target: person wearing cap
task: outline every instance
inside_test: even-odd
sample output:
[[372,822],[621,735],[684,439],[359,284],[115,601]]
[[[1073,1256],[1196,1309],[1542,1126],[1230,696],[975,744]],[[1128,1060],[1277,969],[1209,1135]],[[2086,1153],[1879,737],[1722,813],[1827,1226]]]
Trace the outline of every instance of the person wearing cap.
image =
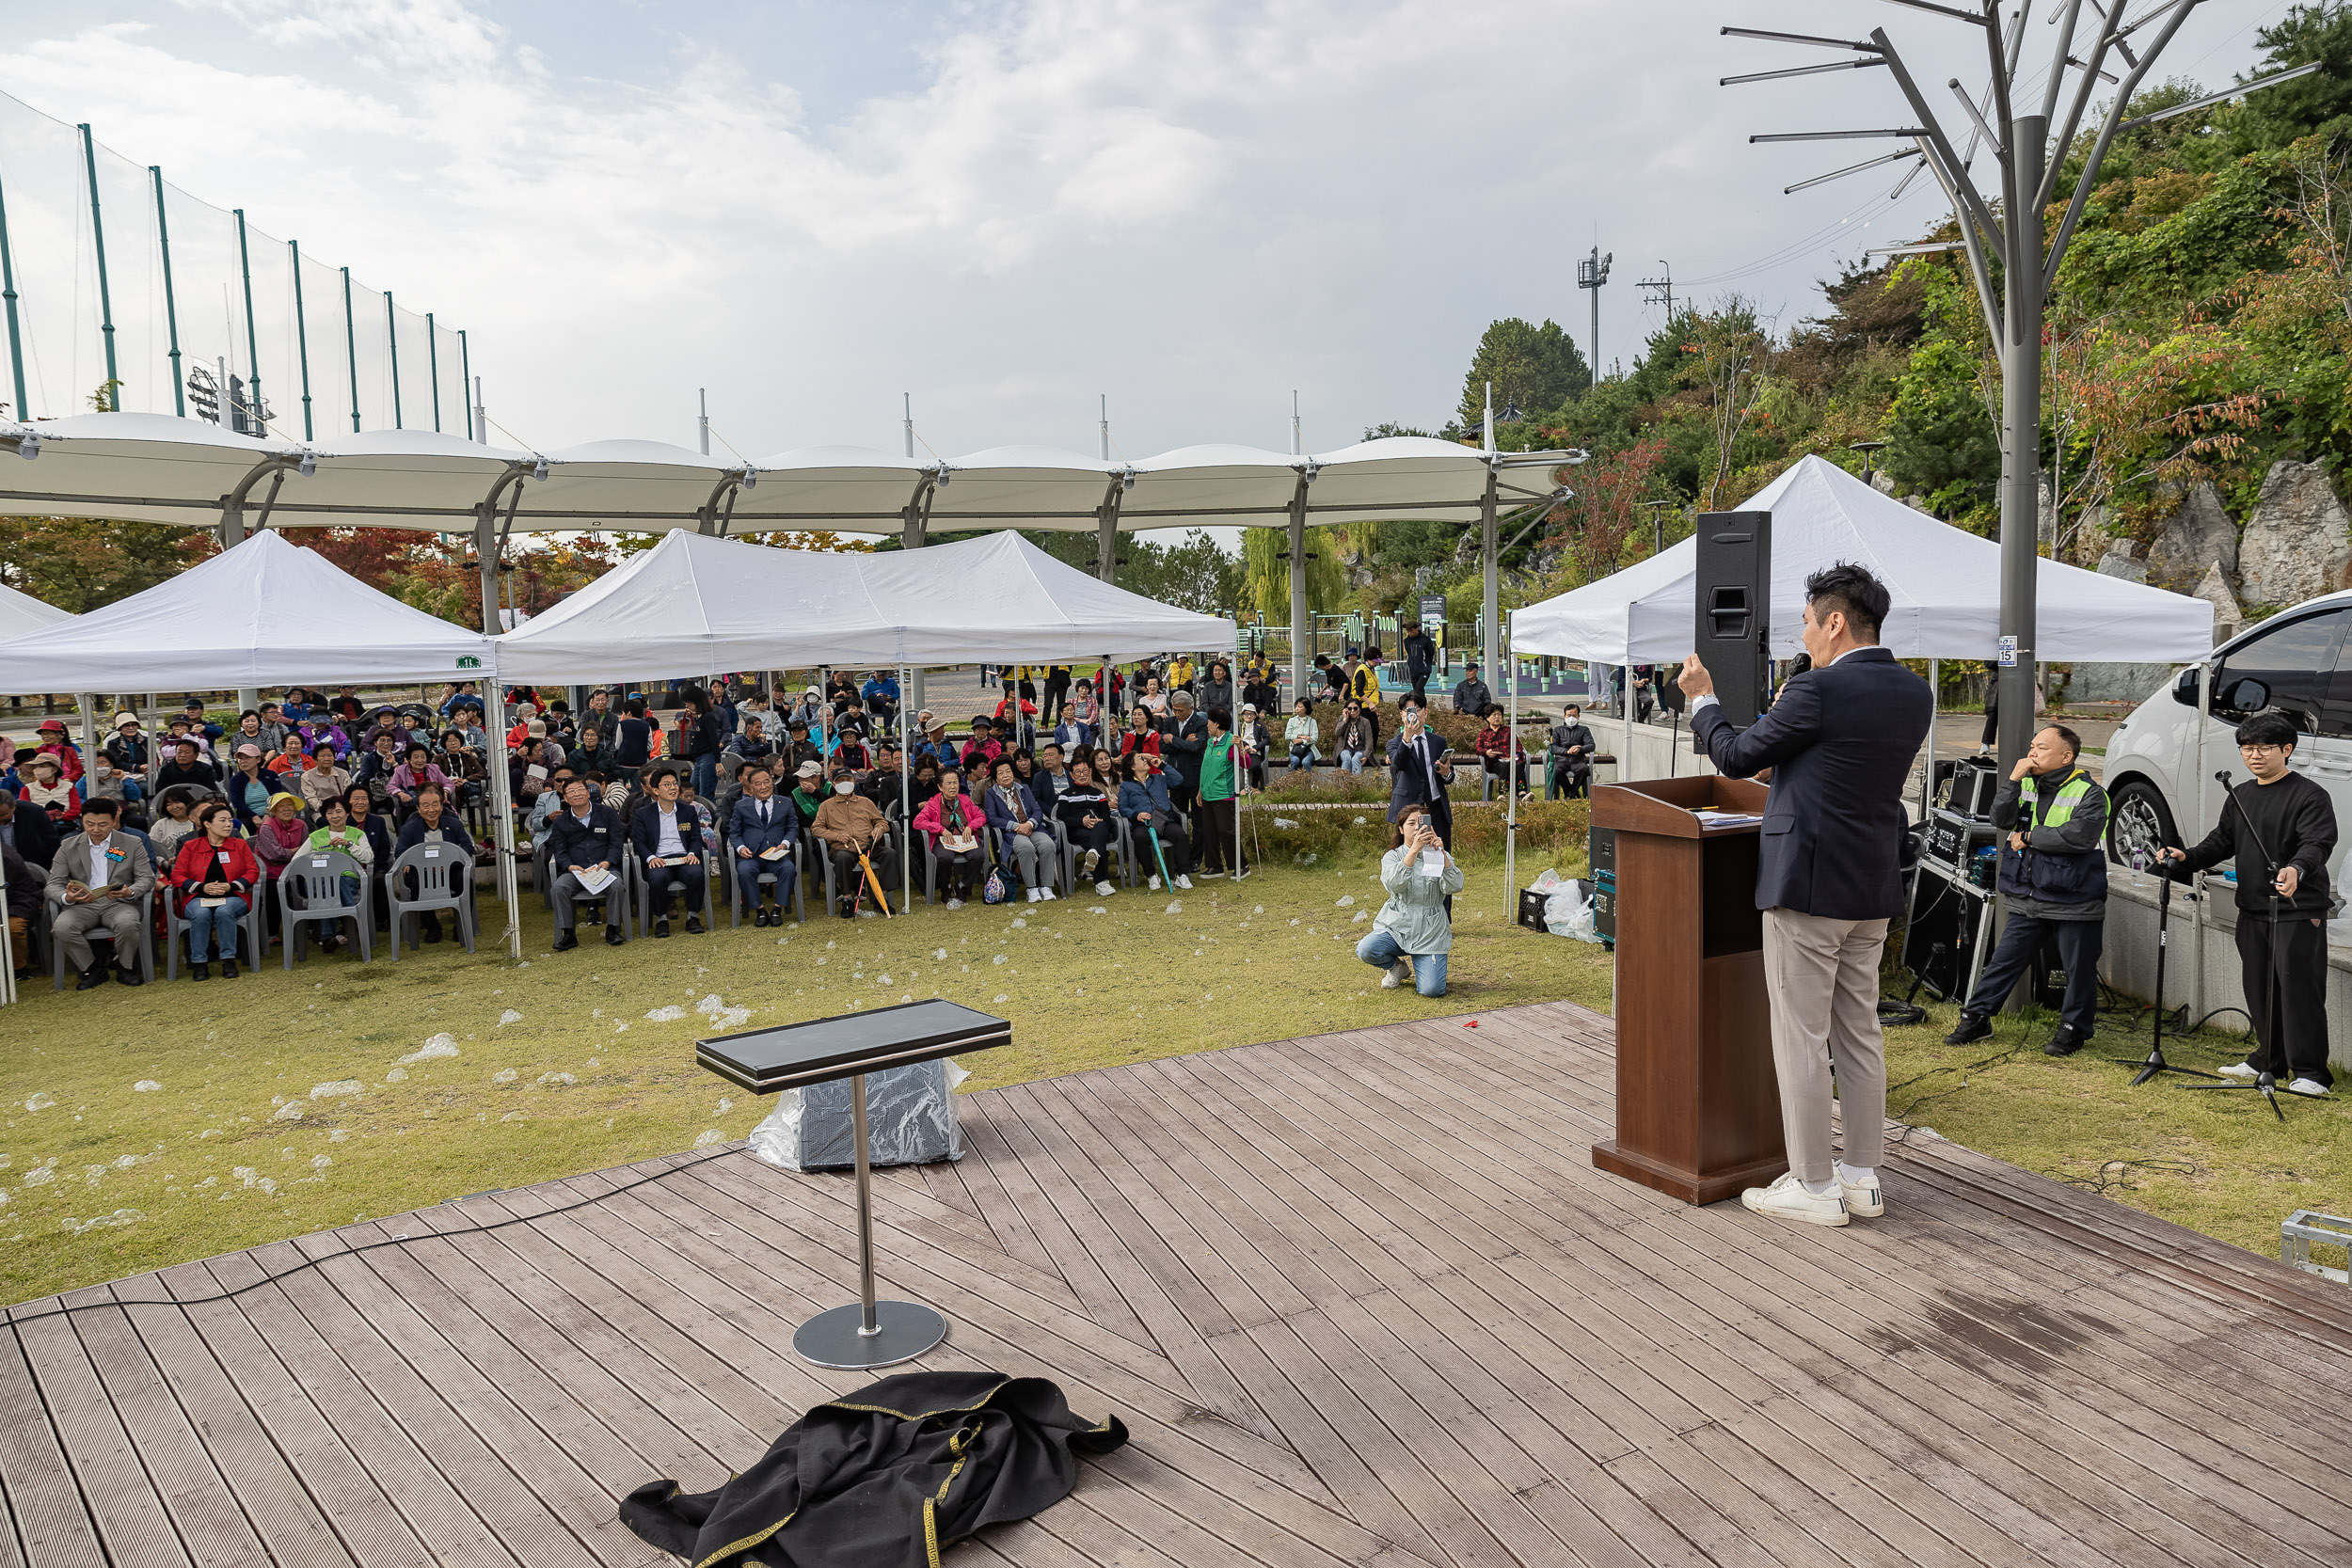
[[405,755],[410,739],[408,728],[389,705],[379,705],[370,717],[370,721],[361,734],[361,745],[373,749],[377,735],[388,735],[391,737],[396,755]]
[[815,761],[806,761],[798,765],[795,773],[795,785],[788,799],[796,811],[804,832],[812,826],[826,795],[823,785],[823,765]]
[[1245,705],[1234,733],[1246,759],[1248,782],[1251,789],[1263,790],[1266,786],[1270,755],[1274,743],[1272,733],[1254,705]]
[[233,770],[223,785],[223,791],[241,827],[250,832],[257,820],[267,814],[271,798],[285,789],[281,776],[266,768],[262,749],[257,742],[246,741],[237,746],[232,756]]
[[928,756],[936,766],[951,766],[957,762],[955,750],[947,738],[946,720],[937,718],[930,710],[923,710],[917,714],[916,726],[919,737],[912,760],[918,762]]
[[971,721],[970,737],[957,759],[957,765],[967,779],[974,778],[984,780],[990,775],[993,763],[1005,751],[1005,746],[995,736],[992,720],[987,715],[975,715]]
[[302,818],[303,800],[294,792],[280,791],[271,796],[267,810],[249,831],[253,852],[262,870],[268,920],[277,921],[277,885],[294,854],[300,851],[310,837],[310,826]]
[[225,731],[218,725],[211,722],[208,718],[205,705],[201,700],[192,696],[186,700],[182,712],[190,724],[191,731],[206,742],[217,741],[223,738]]
[[88,990],[107,980],[106,968],[91,949],[90,933],[102,925],[114,939],[118,980],[135,987],[142,979],[138,945],[144,939],[139,903],[154,888],[155,875],[146,846],[135,836],[119,829],[117,801],[100,799],[84,804],[79,815],[80,830],[60,843],[50,866],[44,894],[54,910],[50,933],[80,977],[76,990]]
[[221,776],[217,768],[202,755],[198,742],[193,736],[184,734],[161,747],[162,760],[153,776],[153,784],[157,792],[183,784],[210,794],[219,785]]
[[654,913],[652,936],[664,939],[671,935],[668,913],[672,895],[678,895],[686,911],[686,931],[697,935],[705,930],[701,913],[707,890],[706,849],[699,818],[690,807],[681,804],[680,768],[670,766],[657,769],[650,799],[635,812],[631,824],[631,836],[648,890],[648,906]]
[[74,784],[65,781],[59,759],[53,753],[42,752],[36,754],[27,767],[30,776],[21,781],[20,798],[28,805],[40,809],[61,827],[79,820],[83,796]]
[[102,748],[119,771],[127,775],[143,779],[149,771],[151,754],[141,729],[141,722],[135,713],[123,712],[116,714],[113,722],[113,733]]
[[57,757],[62,777],[66,783],[78,783],[85,771],[79,749],[68,740],[66,727],[62,721],[54,718],[43,721],[39,726],[38,753]]

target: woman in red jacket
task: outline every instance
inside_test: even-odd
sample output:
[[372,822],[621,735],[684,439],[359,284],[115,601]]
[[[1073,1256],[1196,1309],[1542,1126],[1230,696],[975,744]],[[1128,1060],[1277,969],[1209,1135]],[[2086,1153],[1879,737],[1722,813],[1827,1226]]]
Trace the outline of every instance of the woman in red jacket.
[[238,978],[236,957],[238,933],[262,872],[245,839],[236,836],[233,814],[226,803],[215,799],[197,807],[198,831],[183,841],[170,875],[182,917],[187,924],[192,980],[209,978],[208,957],[217,947],[224,978]]

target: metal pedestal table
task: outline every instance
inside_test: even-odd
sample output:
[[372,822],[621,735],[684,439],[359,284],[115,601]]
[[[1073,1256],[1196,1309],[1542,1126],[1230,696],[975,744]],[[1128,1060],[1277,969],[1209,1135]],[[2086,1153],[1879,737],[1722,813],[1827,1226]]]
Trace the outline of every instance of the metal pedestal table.
[[945,1341],[948,1324],[938,1312],[916,1303],[877,1299],[873,1254],[871,1191],[866,1084],[866,1073],[1009,1044],[1010,1023],[951,1002],[932,999],[839,1017],[697,1040],[697,1064],[753,1094],[769,1094],[850,1078],[851,1084],[860,1275],[860,1301],[818,1313],[795,1332],[794,1348],[804,1359],[824,1367],[861,1370],[892,1365],[921,1355]]

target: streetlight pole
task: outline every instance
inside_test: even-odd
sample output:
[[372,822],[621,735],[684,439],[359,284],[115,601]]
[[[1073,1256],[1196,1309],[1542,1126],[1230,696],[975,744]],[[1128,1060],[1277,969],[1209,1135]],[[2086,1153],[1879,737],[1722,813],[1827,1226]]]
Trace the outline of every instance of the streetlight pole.
[[[2317,62],[2153,114],[2126,118],[2132,95],[2201,0],[2090,0],[2096,30],[2087,49],[2076,45],[2085,0],[2054,0],[2056,40],[2039,105],[2013,102],[2031,0],[2022,0],[2004,26],[1998,0],[1890,0],[1980,30],[1989,60],[1986,90],[1972,98],[1956,77],[1947,84],[1968,128],[1964,150],[1955,146],[1883,27],[1859,40],[1725,26],[1724,35],[1829,49],[1858,57],[1723,79],[1724,85],[1883,66],[1914,119],[1906,127],[1751,135],[1751,143],[1893,139],[1914,146],[1789,186],[1791,191],[1915,155],[1940,184],[1955,212],[1976,292],[1998,355],[2003,382],[1998,756],[2004,769],[2026,754],[2035,724],[2036,578],[2043,306],[2117,135],[2319,70]],[[2044,236],[2044,219],[2101,80],[2117,83],[2054,236]],[[1969,169],[1979,146],[1989,149],[1999,182],[1980,190]],[[2112,60],[2123,73],[2119,80],[2104,69]]]

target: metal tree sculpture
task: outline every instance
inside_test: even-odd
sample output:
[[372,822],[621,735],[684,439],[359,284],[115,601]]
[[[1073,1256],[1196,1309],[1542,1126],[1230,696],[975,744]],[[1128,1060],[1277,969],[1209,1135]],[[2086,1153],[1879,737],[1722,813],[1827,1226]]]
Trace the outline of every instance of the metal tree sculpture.
[[[2132,95],[2201,0],[2150,0],[2127,20],[2134,0],[2055,0],[2045,18],[2058,31],[2039,106],[2013,102],[2032,0],[2020,0],[2004,26],[1998,0],[1970,8],[1924,0],[1888,0],[1981,30],[1990,70],[1984,90],[1973,98],[1957,77],[1947,84],[1968,126],[1964,150],[1948,135],[1883,27],[1857,40],[1725,26],[1724,35],[1847,51],[1857,59],[1723,78],[1724,85],[1878,67],[1887,69],[1917,123],[1900,128],[1758,135],[1751,143],[1894,138],[1914,146],[1788,187],[1791,192],[1899,160],[1918,158],[1951,201],[1979,299],[1999,355],[2003,385],[2001,512],[2002,548],[1998,742],[2004,768],[2026,752],[2035,724],[2034,661],[2043,305],[2114,139],[2124,131],[2208,106],[2322,69],[2317,62],[2137,118],[2125,118]],[[2054,236],[2046,232],[2045,211],[2058,199],[2061,173],[2102,82],[2114,87]],[[1990,151],[1998,183],[1986,195],[1973,180],[1970,167],[1979,146]],[[2088,49],[2076,49],[2086,9],[2096,22]]]

